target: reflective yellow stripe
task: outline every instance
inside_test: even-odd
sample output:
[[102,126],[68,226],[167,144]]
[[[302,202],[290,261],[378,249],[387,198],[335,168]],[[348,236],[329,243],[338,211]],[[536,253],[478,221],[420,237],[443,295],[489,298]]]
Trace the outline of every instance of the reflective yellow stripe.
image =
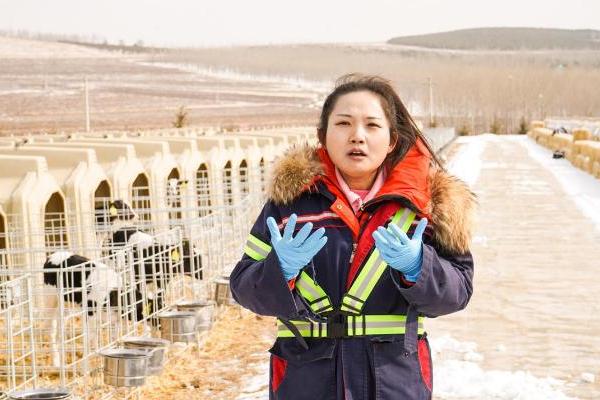
[[296,288],[302,296],[308,303],[312,311],[316,313],[320,313],[333,310],[333,307],[329,298],[325,291],[304,271],[303,271],[296,280],[295,285]]
[[[387,263],[381,258],[378,250],[375,248],[349,290],[342,300],[341,310],[347,312],[355,314],[360,314],[362,307],[383,274],[387,267]],[[392,219],[390,223],[396,224],[406,233],[417,215],[409,209],[405,208],[397,211]]]
[[249,234],[244,250],[245,254],[257,261],[260,261],[266,258],[272,248],[269,244],[263,242],[259,239],[251,234]]
[[[406,315],[359,315],[357,316],[347,316],[347,336],[357,336],[405,334]],[[300,320],[288,321],[298,328],[302,337],[323,338],[327,337],[327,323],[323,323]],[[281,321],[277,320],[277,337],[294,337],[294,335]],[[423,325],[424,317],[418,317],[418,334],[423,334],[425,331]]]
[[269,253],[270,252],[272,248],[269,244],[262,241],[253,235],[249,233],[248,241],[254,244],[263,250],[267,253]]

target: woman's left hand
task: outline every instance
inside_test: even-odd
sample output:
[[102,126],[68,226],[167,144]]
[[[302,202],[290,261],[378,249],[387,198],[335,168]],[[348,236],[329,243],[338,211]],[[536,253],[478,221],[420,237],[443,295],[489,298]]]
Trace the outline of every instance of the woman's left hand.
[[422,236],[428,222],[426,218],[422,218],[419,222],[414,232],[412,239],[408,238],[407,234],[394,224],[389,224],[388,229],[381,226],[372,234],[375,241],[375,245],[384,261],[392,268],[404,274],[405,278],[411,281],[416,282],[421,273],[422,261]]

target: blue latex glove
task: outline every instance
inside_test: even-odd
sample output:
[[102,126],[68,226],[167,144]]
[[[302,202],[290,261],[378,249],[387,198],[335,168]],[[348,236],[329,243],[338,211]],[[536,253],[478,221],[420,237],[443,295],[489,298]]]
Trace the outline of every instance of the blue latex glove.
[[375,244],[381,256],[390,267],[404,274],[405,278],[410,281],[416,282],[421,273],[422,261],[422,236],[428,222],[426,218],[422,218],[419,222],[414,232],[412,239],[408,238],[407,234],[394,224],[389,224],[387,231],[382,225],[372,234]]
[[310,235],[313,225],[311,222],[305,224],[298,232],[295,237],[292,237],[295,227],[297,219],[296,214],[292,214],[289,219],[284,229],[283,237],[281,236],[276,221],[271,216],[266,220],[271,236],[271,243],[278,257],[283,274],[287,281],[297,276],[301,269],[308,264],[311,260],[323,247],[327,241],[327,237],[324,236],[325,228],[320,228]]

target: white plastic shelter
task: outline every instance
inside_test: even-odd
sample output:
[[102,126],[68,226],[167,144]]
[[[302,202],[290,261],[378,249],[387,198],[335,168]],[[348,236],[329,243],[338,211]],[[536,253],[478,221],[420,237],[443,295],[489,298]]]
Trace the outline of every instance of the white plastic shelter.
[[135,149],[133,145],[128,144],[96,143],[92,142],[86,143],[66,142],[64,143],[46,143],[43,147],[52,148],[50,147],[65,148],[89,149],[94,151],[98,162],[106,174],[111,184],[113,200],[120,199],[132,204],[133,202],[133,193],[138,193],[149,187],[149,180],[142,163],[137,157]]
[[144,139],[150,140],[163,141],[168,143],[172,154],[175,156],[178,164],[181,168],[181,175],[180,179],[188,182],[180,188],[181,203],[183,218],[188,219],[204,215],[215,199],[211,198],[215,183],[210,181],[210,174],[217,166],[214,161],[214,156],[218,153],[210,152],[200,151],[198,142],[195,138],[176,137],[170,136],[160,137],[148,136]]
[[63,192],[66,196],[67,202],[67,212],[71,227],[78,227],[71,232],[71,246],[81,248],[80,252],[87,256],[94,256],[93,252],[89,252],[98,245],[96,241],[94,211],[96,207],[101,205],[112,198],[112,187],[106,174],[96,158],[96,154],[92,149],[87,149],[27,145],[19,147],[12,151],[0,149],[0,154],[40,156],[45,157],[50,172],[61,186]]
[[247,178],[248,170],[248,156],[240,146],[239,141],[234,137],[226,137],[219,135],[213,135],[215,136],[197,137],[198,146],[201,152],[209,152],[214,167],[212,173],[211,182],[215,183],[215,193],[224,194],[216,199],[215,206],[226,206],[238,203],[247,187],[248,182]]
[[40,156],[0,155],[0,206],[5,214],[6,220],[7,243],[14,252],[15,256],[9,263],[14,267],[34,266],[39,267],[44,263],[44,252],[50,252],[56,249],[68,248],[69,242],[66,212],[65,197],[58,183],[49,171],[45,158]]
[[[82,144],[97,143],[130,144],[135,148],[135,153],[142,163],[149,178],[149,185],[147,189],[149,193],[152,207],[145,212],[152,212],[152,217],[153,225],[160,228],[168,228],[170,219],[176,218],[165,212],[160,212],[168,209],[167,183],[169,179],[181,179],[181,173],[180,168],[175,158],[171,152],[168,142],[164,141],[148,140],[142,137],[138,138],[86,138],[74,138],[69,142]],[[146,198],[145,193],[143,194],[134,195],[134,203],[137,198]],[[139,211],[140,216],[144,217],[145,211]]]
[[4,252],[8,249],[9,245],[8,237],[7,232],[7,226],[8,222],[7,220],[7,216],[1,204],[0,205],[0,271],[5,268],[6,268],[8,263]]
[[267,170],[275,158],[277,154],[281,154],[282,148],[275,145],[275,141],[272,137],[259,135],[254,135],[250,132],[225,133],[223,136],[232,136],[237,138],[242,148],[248,155],[249,185],[251,193],[257,192],[261,193],[265,190],[266,174]]

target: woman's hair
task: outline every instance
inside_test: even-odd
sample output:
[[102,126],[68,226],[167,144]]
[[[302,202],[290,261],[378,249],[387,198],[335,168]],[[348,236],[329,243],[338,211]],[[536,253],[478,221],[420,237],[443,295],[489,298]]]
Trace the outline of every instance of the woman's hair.
[[391,143],[395,143],[393,150],[386,157],[384,161],[388,169],[392,169],[406,154],[419,137],[430,152],[433,162],[440,166],[441,164],[427,140],[414,121],[389,81],[379,76],[355,74],[346,74],[337,79],[334,90],[327,97],[323,105],[317,130],[319,142],[324,146],[327,130],[328,120],[339,97],[349,93],[360,91],[369,91],[379,96],[382,108],[390,124],[390,135]]

